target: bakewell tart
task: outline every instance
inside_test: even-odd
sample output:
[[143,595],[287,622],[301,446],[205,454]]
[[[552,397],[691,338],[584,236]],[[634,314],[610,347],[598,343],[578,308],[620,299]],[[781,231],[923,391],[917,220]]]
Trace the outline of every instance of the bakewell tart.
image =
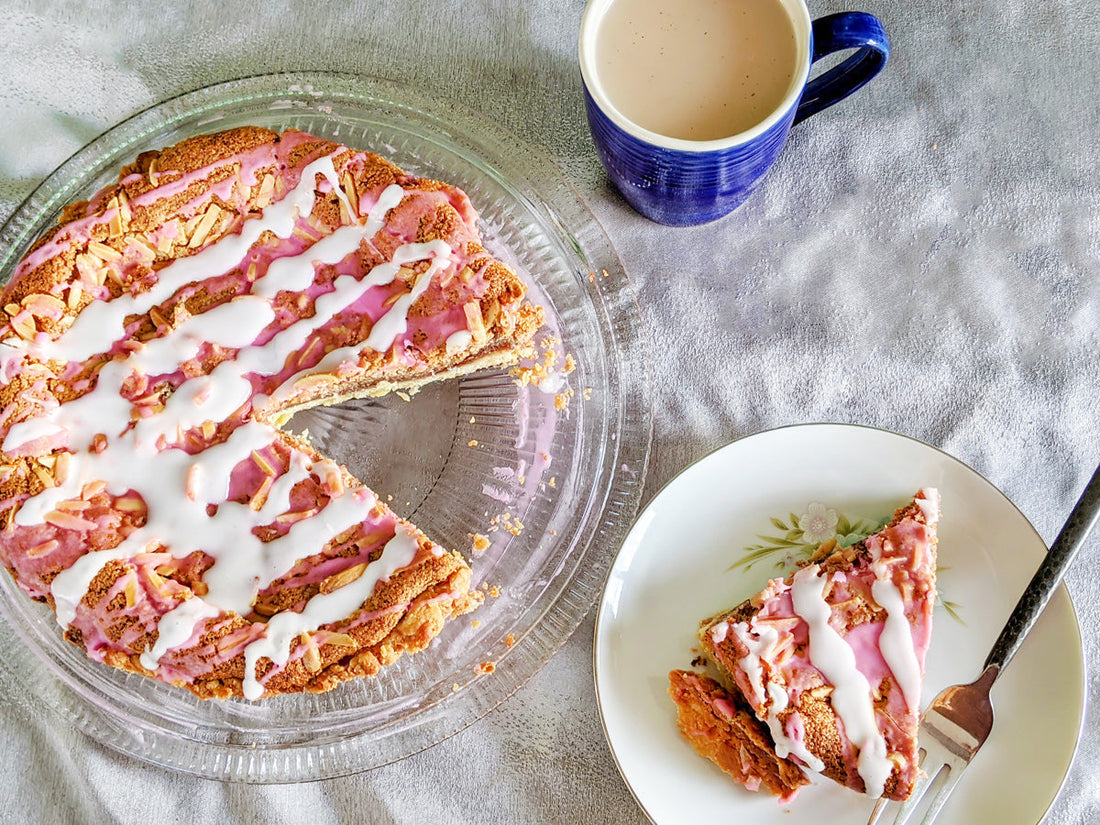
[[92,659],[188,688],[201,698],[323,691],[426,647],[450,618],[477,607],[470,569],[459,552],[444,550],[306,440],[279,429],[296,410],[418,386],[525,357],[543,318],[517,275],[482,246],[471,201],[453,186],[407,174],[386,159],[298,132],[241,127],[142,154],[121,170],[117,183],[64,210],[55,229],[39,240],[17,267],[0,301],[0,559],[25,593],[52,606],[66,638],[85,648]]
[[861,793],[898,800],[907,798],[919,773],[917,738],[925,657],[931,636],[934,601],[939,497],[935,489],[924,489],[880,531],[847,548],[828,541],[790,577],[772,580],[765,589],[739,606],[703,622],[698,635],[707,658],[715,664],[725,685],[681,670],[670,674],[672,696],[677,705],[681,730],[695,748],[753,791],[761,785],[788,800],[802,783],[785,779],[787,766],[817,772]]

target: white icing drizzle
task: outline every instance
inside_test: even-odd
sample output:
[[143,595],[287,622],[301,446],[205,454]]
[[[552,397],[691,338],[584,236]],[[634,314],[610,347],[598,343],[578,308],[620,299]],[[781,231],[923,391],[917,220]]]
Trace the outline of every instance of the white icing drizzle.
[[96,301],[85,307],[68,330],[55,340],[37,341],[29,347],[29,354],[42,359],[56,359],[71,362],[84,360],[91,354],[108,351],[112,345],[124,336],[125,318],[135,314],[143,314],[169,298],[185,285],[227,272],[239,265],[262,234],[268,230],[283,240],[291,235],[299,217],[310,212],[314,200],[315,178],[318,173],[327,178],[335,191],[341,191],[331,156],[325,156],[313,161],[304,168],[299,183],[281,200],[267,207],[259,218],[244,221],[240,233],[228,235],[193,255],[178,259],[158,271],[156,284],[135,296],[124,294],[110,301]]
[[[334,292],[318,297],[315,317],[325,314],[330,318],[357,299],[370,287],[387,285],[395,279],[402,265],[431,258],[431,263],[428,269],[418,277],[410,292],[403,294],[386,313],[376,320],[367,339],[363,343],[332,350],[314,367],[300,372],[276,389],[272,396],[275,400],[284,400],[292,395],[295,383],[306,375],[330,373],[346,362],[356,363],[363,346],[382,352],[388,350],[398,336],[407,330],[408,310],[428,287],[434,275],[453,263],[453,249],[443,241],[438,240],[428,243],[404,244],[396,250],[391,261],[377,265],[361,280],[348,276],[336,278]],[[264,352],[274,352],[287,347],[274,339],[264,348]],[[290,352],[304,345],[308,333],[291,340]],[[290,332],[294,328],[289,328],[276,339]]]
[[848,737],[858,749],[857,769],[864,782],[867,794],[873,797],[881,796],[893,766],[888,758],[885,740],[876,723],[871,688],[865,676],[858,670],[854,650],[829,623],[831,609],[824,596],[825,577],[821,575],[817,564],[804,567],[792,579],[791,592],[793,611],[806,622],[809,628],[808,652],[811,662],[833,686],[831,701]]
[[[23,502],[15,521],[22,526],[44,523],[59,502],[79,497],[86,483],[103,481],[112,496],[137,491],[147,507],[147,521],[112,549],[87,553],[53,579],[51,586],[59,624],[67,628],[94,577],[111,561],[129,559],[149,549],[165,550],[180,559],[200,549],[215,560],[204,576],[207,594],[186,599],[159,619],[157,643],[140,657],[144,667],[155,671],[163,654],[191,639],[200,623],[225,611],[246,615],[258,592],[288,572],[304,553],[315,553],[339,534],[361,522],[378,503],[372,494],[361,488],[332,497],[318,514],[295,522],[283,536],[264,543],[251,532],[289,510],[291,489],[314,472],[323,477],[335,466],[292,451],[290,468],[274,480],[260,509],[227,500],[232,469],[256,451],[269,447],[277,435],[271,427],[252,420],[236,428],[225,441],[194,456],[170,444],[184,430],[223,420],[246,404],[254,389],[247,375],[275,376],[316,331],[373,287],[392,283],[402,265],[428,259],[432,264],[374,325],[365,346],[384,352],[407,328],[408,311],[436,274],[454,262],[454,251],[443,241],[399,246],[391,261],[377,266],[363,278],[342,275],[314,303],[314,314],[282,329],[261,347],[252,345],[276,317],[270,301],[283,290],[302,291],[312,282],[315,262],[337,263],[382,229],[388,212],[402,201],[404,190],[395,184],[385,189],[362,223],[342,227],[296,255],[275,259],[249,293],[214,307],[100,368],[92,391],[11,427],[2,448],[13,452],[42,439],[58,439],[71,453],[66,479]],[[312,206],[317,174],[324,176],[352,215],[357,214],[340,188],[331,156],[307,164],[298,185],[259,216],[245,221],[240,232],[159,270],[157,282],[146,292],[89,304],[61,337],[4,347],[4,364],[27,353],[39,358],[79,362],[111,349],[125,334],[125,318],[147,312],[188,284],[236,268],[265,231],[285,240]],[[400,528],[381,556],[356,582],[310,600],[301,613],[279,613],[266,624],[264,637],[248,646],[245,692],[252,699],[263,693],[253,670],[261,655],[285,665],[295,636],[346,617],[370,595],[375,585],[412,561],[419,544],[406,528]],[[130,425],[133,404],[120,394],[127,379],[135,373],[153,376],[172,373],[184,362],[195,357],[206,343],[239,351],[208,374],[182,381],[160,410]],[[342,349],[325,358],[325,366],[354,357]],[[102,432],[107,421],[121,431]],[[96,437],[107,439],[93,451]]]
[[723,625],[738,638],[747,649],[747,654],[738,662],[747,677],[753,692],[753,700],[763,713],[763,719],[769,727],[777,755],[784,758],[792,754],[796,756],[810,769],[819,772],[824,768],[824,763],[801,742],[788,736],[778,715],[788,708],[788,698],[785,690],[773,681],[765,682],[762,658],[767,658],[779,641],[779,633],[775,627],[765,622],[758,622],[754,619],[751,626],[744,622]]
[[872,566],[875,577],[872,587],[872,595],[876,602],[886,610],[887,615],[878,642],[879,649],[901,689],[910,712],[919,713],[922,681],[920,664],[917,659],[911,630],[901,593],[892,580],[890,568],[877,560]]
[[245,676],[242,687],[245,698],[252,700],[259,698],[264,691],[256,676],[256,665],[261,657],[267,657],[280,666],[287,662],[294,640],[301,634],[315,631],[321,626],[335,622],[347,616],[370,596],[378,582],[388,579],[394,572],[407,566],[414,560],[418,547],[418,541],[406,527],[399,527],[395,535],[386,545],[380,557],[369,565],[360,577],[350,584],[326,594],[314,596],[301,612],[285,611],[274,615],[266,625],[265,635],[245,648]]
[[936,488],[922,489],[915,499],[915,503],[919,506],[928,524],[933,525],[937,524],[939,519],[939,494]]

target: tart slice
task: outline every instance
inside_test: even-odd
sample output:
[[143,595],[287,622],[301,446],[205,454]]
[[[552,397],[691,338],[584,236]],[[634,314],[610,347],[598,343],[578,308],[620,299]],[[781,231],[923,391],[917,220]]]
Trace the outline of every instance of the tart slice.
[[764,590],[734,609],[703,622],[698,637],[726,681],[767,729],[774,754],[875,798],[907,799],[918,775],[917,738],[925,657],[930,640],[934,602],[939,495],[928,488],[899,510],[882,530],[845,549],[827,542],[792,577],[772,580]]

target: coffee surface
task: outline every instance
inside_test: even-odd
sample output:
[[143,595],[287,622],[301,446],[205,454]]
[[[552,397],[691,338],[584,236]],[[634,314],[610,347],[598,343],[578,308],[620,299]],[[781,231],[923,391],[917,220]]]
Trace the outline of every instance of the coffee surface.
[[727,138],[752,128],[774,111],[788,94],[798,61],[794,28],[790,16],[779,0],[614,0],[597,31],[597,72],[606,95],[624,116],[645,129],[672,138],[699,141]]

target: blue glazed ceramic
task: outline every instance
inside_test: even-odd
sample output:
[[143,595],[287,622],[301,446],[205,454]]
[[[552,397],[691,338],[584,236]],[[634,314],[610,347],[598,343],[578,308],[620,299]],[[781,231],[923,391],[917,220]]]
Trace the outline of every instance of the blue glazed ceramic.
[[[775,112],[751,130],[720,140],[694,141],[671,138],[644,129],[623,116],[604,95],[595,72],[595,41],[599,22],[612,0],[592,0],[585,12],[580,35],[580,62],[587,114],[596,150],[614,185],[637,212],[657,222],[677,226],[704,224],[724,216],[741,204],[757,186],[780,153],[792,125],[840,101],[863,86],[885,67],[889,54],[889,40],[880,22],[872,15],[860,12],[836,13],[811,22],[804,0],[783,0],[791,16],[801,58],[788,95]],[[841,50],[856,50],[847,59],[807,83],[811,64],[824,56]]]

